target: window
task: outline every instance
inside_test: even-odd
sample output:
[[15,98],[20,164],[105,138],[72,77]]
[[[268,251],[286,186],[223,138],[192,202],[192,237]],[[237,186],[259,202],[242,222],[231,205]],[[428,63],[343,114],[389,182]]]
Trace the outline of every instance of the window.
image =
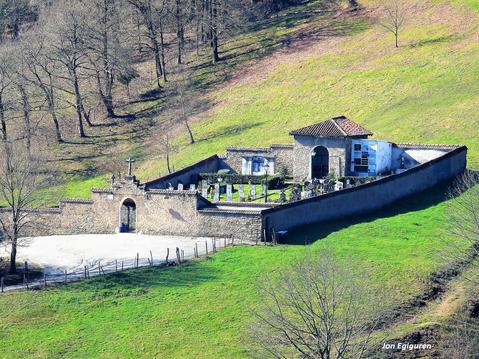
[[361,151],[361,144],[354,144],[354,151]]

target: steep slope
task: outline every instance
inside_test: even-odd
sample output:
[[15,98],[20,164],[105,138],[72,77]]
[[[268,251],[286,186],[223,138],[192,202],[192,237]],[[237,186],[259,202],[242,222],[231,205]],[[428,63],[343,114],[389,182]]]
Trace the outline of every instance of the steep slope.
[[[264,145],[275,142],[291,142],[287,131],[336,115],[345,114],[374,132],[378,138],[401,142],[448,143],[464,143],[470,147],[469,161],[477,167],[479,144],[478,136],[479,116],[475,110],[479,104],[479,65],[476,60],[479,54],[478,33],[479,14],[442,2],[437,4],[408,2],[408,16],[406,25],[400,36],[400,49],[394,48],[392,36],[375,22],[385,15],[377,2],[370,1],[361,15],[357,15],[347,24],[348,28],[361,28],[356,33],[348,36],[339,36],[339,30],[344,20],[326,24],[320,21],[302,30],[288,47],[262,60],[249,64],[220,90],[210,94],[208,100],[216,105],[204,115],[200,115],[193,129],[199,140],[194,146],[185,146],[185,137],[177,143],[184,145],[174,159],[178,167],[212,152],[222,152],[227,145]],[[160,168],[153,164],[155,170]]]

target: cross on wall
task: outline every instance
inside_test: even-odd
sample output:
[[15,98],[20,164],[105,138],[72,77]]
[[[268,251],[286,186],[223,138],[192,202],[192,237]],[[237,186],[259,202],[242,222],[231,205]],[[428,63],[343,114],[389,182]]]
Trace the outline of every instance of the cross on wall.
[[136,160],[132,158],[128,158],[126,161],[128,164],[128,176],[131,177],[132,175],[132,164],[137,161]]

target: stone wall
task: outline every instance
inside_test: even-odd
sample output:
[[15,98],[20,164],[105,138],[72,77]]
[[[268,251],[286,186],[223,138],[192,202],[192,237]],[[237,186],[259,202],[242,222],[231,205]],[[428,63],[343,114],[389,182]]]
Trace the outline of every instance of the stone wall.
[[285,144],[274,144],[269,147],[248,148],[244,147],[228,147],[227,150],[226,155],[223,160],[225,165],[224,167],[232,170],[237,173],[242,173],[242,157],[254,157],[256,156],[269,158],[273,158],[275,162],[275,172],[278,173],[283,166],[286,169],[288,174],[292,175],[293,171],[293,146]]
[[288,230],[300,226],[312,223],[341,218],[373,211],[384,207],[402,198],[428,189],[443,181],[449,180],[464,171],[466,167],[467,147],[461,146],[429,162],[417,166],[399,174],[393,175],[359,186],[288,204],[263,211],[263,221],[268,232],[272,228],[279,230]]
[[342,137],[334,138],[332,137],[324,138],[305,136],[295,136],[295,141],[293,157],[294,169],[293,168],[294,180],[301,181],[310,178],[311,160],[312,151],[317,146],[322,146],[326,147],[329,153],[329,173],[332,173],[339,177],[349,174],[348,165],[350,163],[351,151],[351,138]]
[[145,187],[148,189],[168,189],[170,184],[176,189],[179,183],[183,183],[186,190],[190,184],[196,184],[198,180],[198,174],[203,173],[213,173],[217,172],[220,167],[220,158],[216,155],[212,156],[171,174],[149,182],[145,183]]

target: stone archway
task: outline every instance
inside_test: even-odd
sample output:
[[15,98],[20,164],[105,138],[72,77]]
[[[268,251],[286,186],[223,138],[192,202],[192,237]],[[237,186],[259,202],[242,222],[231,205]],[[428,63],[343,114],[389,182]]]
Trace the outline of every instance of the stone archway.
[[136,205],[133,200],[128,198],[129,199],[124,200],[120,208],[120,232],[124,233],[136,231]]
[[326,147],[322,146],[318,146],[313,149],[311,156],[311,179],[317,178],[321,178],[326,177],[329,173],[329,153]]

